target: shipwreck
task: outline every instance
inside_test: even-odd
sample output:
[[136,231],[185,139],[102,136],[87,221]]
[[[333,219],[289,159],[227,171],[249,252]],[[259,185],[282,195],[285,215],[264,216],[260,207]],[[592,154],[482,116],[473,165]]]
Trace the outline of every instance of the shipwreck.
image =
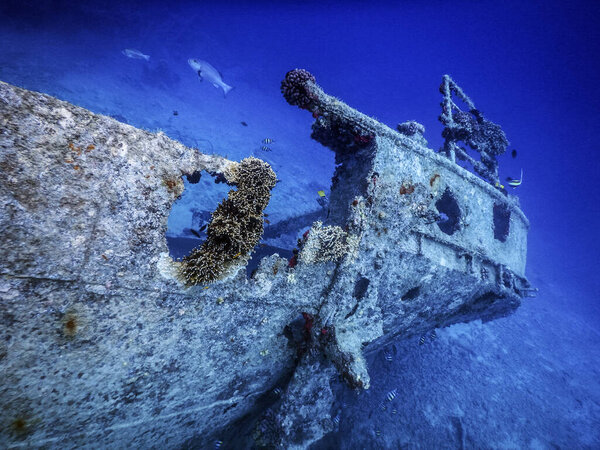
[[[287,74],[281,88],[287,101],[313,114],[312,137],[334,151],[336,160],[326,221],[317,221],[299,240],[295,256],[289,260],[276,254],[263,258],[251,277],[244,268],[263,231],[263,213],[276,177],[269,165],[253,157],[237,162],[191,149],[161,134],[150,133],[51,97],[0,83],[0,229],[4,237],[0,253],[0,404],[0,442],[3,447],[76,447],[97,444],[116,447],[234,447],[251,443],[258,447],[306,447],[336,428],[331,416],[332,382],[343,382],[355,389],[369,389],[370,377],[364,355],[394,340],[405,339],[456,323],[478,319],[487,321],[512,313],[533,291],[525,276],[528,223],[516,197],[507,193],[498,178],[496,157],[506,150],[506,137],[499,127],[486,119],[450,77],[442,79],[444,147],[439,153],[427,147],[423,126],[411,120],[391,129],[324,92],[310,73],[296,69]],[[214,211],[205,244],[179,262],[169,257],[165,234],[170,208],[184,188],[182,176],[205,171],[233,186],[228,196]],[[466,112],[457,107],[455,96],[469,106]],[[458,164],[471,165],[475,174]]]

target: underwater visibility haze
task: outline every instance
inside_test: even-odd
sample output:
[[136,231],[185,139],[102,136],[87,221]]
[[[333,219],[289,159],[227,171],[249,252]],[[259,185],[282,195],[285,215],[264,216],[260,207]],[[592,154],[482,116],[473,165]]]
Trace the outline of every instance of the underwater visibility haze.
[[0,292],[2,339],[0,346],[0,447],[5,448],[342,448],[600,448],[600,182],[600,27],[600,3],[589,1],[476,1],[90,2],[0,1],[0,228],[3,232]]

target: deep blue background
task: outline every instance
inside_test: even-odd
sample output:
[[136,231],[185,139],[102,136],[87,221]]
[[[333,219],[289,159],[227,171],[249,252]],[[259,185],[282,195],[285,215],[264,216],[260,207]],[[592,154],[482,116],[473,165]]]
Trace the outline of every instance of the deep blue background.
[[[545,302],[556,322],[531,325],[551,328],[557,340],[566,339],[582,319],[594,337],[587,347],[573,342],[573,352],[589,370],[597,370],[598,359],[586,360],[586,353],[598,344],[600,283],[596,262],[600,253],[600,160],[600,2],[562,1],[466,1],[330,2],[194,2],[163,5],[146,2],[2,2],[0,8],[0,79],[27,88],[43,91],[102,113],[124,115],[130,123],[152,129],[159,128],[190,145],[208,138],[214,150],[237,160],[254,151],[261,137],[275,137],[280,147],[268,155],[284,182],[274,193],[270,211],[276,220],[291,216],[290,204],[301,211],[310,210],[315,190],[326,187],[334,166],[331,152],[308,140],[311,119],[307,113],[288,106],[279,94],[279,83],[288,70],[298,67],[310,70],[325,91],[391,126],[412,118],[424,124],[430,147],[437,150],[442,145],[438,86],[444,73],[450,74],[488,118],[502,126],[519,157],[503,156],[500,161],[501,177],[524,175],[523,185],[515,191],[530,222],[527,272],[533,284],[542,288],[538,299],[526,302]],[[205,59],[222,71],[226,82],[236,87],[226,98],[210,85],[200,83],[185,62],[190,57]],[[119,52],[124,48],[136,48],[152,56],[150,63],[128,59]],[[538,314],[532,306],[519,317],[519,327]],[[584,313],[571,323],[566,316],[572,312]],[[592,396],[599,396],[597,383],[588,387]],[[303,170],[307,173],[301,181],[293,178]],[[175,121],[170,111],[175,108],[181,113]],[[240,120],[251,124],[247,129],[240,127]]]

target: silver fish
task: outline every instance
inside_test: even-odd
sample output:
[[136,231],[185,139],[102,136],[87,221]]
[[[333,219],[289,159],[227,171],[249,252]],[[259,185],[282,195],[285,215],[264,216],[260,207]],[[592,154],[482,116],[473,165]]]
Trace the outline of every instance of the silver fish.
[[205,79],[211,83],[217,88],[221,88],[225,95],[234,87],[230,86],[223,82],[222,76],[218,70],[214,68],[211,64],[205,61],[196,59],[188,59],[188,63],[193,70],[197,73],[201,81]]
[[134,49],[125,49],[123,50],[122,51],[122,55],[123,54],[129,58],[136,59],[143,59],[149,62],[150,56],[144,54],[138,50]]

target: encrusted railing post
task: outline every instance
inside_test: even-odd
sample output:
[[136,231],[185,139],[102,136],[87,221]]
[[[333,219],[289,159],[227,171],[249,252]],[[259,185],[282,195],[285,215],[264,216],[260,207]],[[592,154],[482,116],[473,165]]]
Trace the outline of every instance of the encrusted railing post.
[[[438,118],[445,126],[442,135],[445,139],[444,145],[441,151],[452,161],[456,163],[456,158],[463,161],[467,161],[472,165],[475,172],[495,186],[503,189],[498,177],[498,165],[496,157],[505,152],[508,145],[508,141],[500,126],[485,119],[482,114],[475,106],[472,101],[452,79],[449,75],[444,75],[440,90],[444,97],[442,103],[442,113]],[[480,154],[480,160],[475,159],[457,142],[461,142]],[[452,94],[456,96],[470,108],[468,112],[462,111],[452,98]]]

